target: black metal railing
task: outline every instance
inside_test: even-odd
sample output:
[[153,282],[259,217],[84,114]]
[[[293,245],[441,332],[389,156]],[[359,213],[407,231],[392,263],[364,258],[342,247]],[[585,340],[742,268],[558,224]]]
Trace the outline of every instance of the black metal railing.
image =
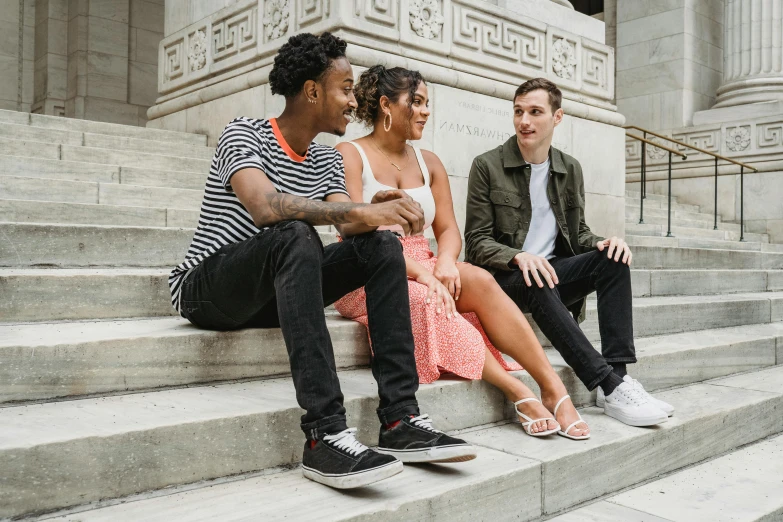
[[[714,161],[714,230],[718,230],[717,220],[718,216],[718,161],[722,160],[740,166],[740,241],[744,242],[744,169],[749,169],[758,173],[758,169],[749,165],[715,153],[637,126],[624,126],[625,130],[637,130],[643,132],[644,139],[626,132],[626,136],[642,141],[641,178],[641,200],[646,199],[646,164],[645,145],[650,144],[664,150],[669,151],[669,171],[668,175],[669,205],[669,230],[666,237],[671,237],[671,181],[672,177],[671,167],[672,153],[679,154],[684,161],[687,157],[678,151],[665,147],[660,144],[646,140],[648,134],[713,157]],[[643,206],[640,206],[640,223],[643,223]]]
[[639,224],[644,224],[643,216],[644,204],[644,200],[646,197],[646,174],[645,161],[646,145],[650,145],[668,152],[668,216],[667,237],[673,237],[671,230],[671,206],[672,160],[672,155],[679,155],[684,161],[688,156],[678,151],[647,139],[633,134],[627,133],[628,137],[641,141],[642,153],[642,166],[641,179],[640,200],[640,217]]

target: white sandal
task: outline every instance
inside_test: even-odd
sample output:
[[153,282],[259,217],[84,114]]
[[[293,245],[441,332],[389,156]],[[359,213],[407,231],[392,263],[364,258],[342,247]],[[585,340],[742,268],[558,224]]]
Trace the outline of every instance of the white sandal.
[[[558,434],[564,437],[574,440],[585,440],[590,438],[590,434],[579,436],[573,436],[568,433],[574,426],[580,423],[584,423],[589,428],[586,422],[582,418],[578,411],[576,412],[580,419],[572,423],[564,430],[558,432]],[[557,403],[554,409],[554,415],[557,416],[557,411],[559,407],[566,399],[571,397],[568,395],[564,395]]]
[[[528,435],[535,437],[543,437],[557,432],[560,430],[560,426],[554,418],[532,419],[521,412],[519,410],[517,406],[520,404],[531,401],[542,402],[536,398],[526,398],[518,401],[514,402],[515,409],[518,416],[525,420],[527,422],[521,422],[521,425]],[[530,432],[533,423],[541,421],[548,421],[551,420],[557,424],[557,428],[551,430],[534,433]]]

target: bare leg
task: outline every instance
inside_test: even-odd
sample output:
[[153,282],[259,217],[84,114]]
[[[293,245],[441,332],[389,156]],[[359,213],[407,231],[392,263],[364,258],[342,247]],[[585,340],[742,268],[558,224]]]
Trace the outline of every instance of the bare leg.
[[[564,385],[551,366],[535,334],[523,314],[486,270],[467,264],[458,264],[463,291],[457,303],[458,312],[462,313],[471,312],[476,313],[487,335],[495,347],[521,364],[539,385],[543,404],[551,411],[559,399],[567,393]],[[564,401],[558,412],[558,421],[563,428],[578,420],[578,415],[571,401]],[[575,436],[587,435],[589,431],[585,424],[579,424],[568,433]],[[487,351],[488,359],[492,359],[498,371],[503,373],[507,378],[516,380],[506,372]],[[504,386],[484,377],[488,381],[502,389],[508,395]],[[536,412],[533,416],[526,412],[529,417],[538,418],[548,415],[541,415]],[[485,362],[485,375],[489,371]],[[504,383],[498,376],[497,382]],[[494,371],[490,365],[489,373]]]
[[[490,351],[486,348],[484,366],[482,374],[482,379],[499,388],[510,402],[515,402],[524,398],[536,397],[534,393],[525,385],[506,371],[492,355]],[[530,402],[519,405],[520,411],[532,419],[544,418],[551,418],[552,414],[547,409],[537,402]],[[557,424],[552,421],[541,421],[532,424],[530,428],[531,433],[535,433],[555,429]]]

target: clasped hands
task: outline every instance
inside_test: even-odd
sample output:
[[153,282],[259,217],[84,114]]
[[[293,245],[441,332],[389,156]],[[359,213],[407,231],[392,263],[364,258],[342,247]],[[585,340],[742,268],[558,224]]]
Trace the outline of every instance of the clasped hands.
[[[533,255],[526,252],[521,252],[514,257],[514,262],[522,272],[524,280],[528,287],[532,286],[534,280],[539,288],[543,288],[545,283],[551,288],[560,283],[558,277],[554,269],[547,259],[542,257]],[[630,266],[632,259],[632,254],[629,247],[623,239],[616,237],[612,237],[597,242],[595,246],[600,252],[607,251],[607,257],[617,262],[621,262]]]

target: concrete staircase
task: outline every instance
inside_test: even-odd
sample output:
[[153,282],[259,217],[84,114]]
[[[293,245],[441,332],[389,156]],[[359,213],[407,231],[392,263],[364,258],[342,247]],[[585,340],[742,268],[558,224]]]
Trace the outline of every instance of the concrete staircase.
[[[168,303],[167,272],[182,258],[192,235],[211,153],[202,136],[0,111],[0,392],[0,518],[37,517],[65,520],[361,520],[402,513],[410,520],[530,520],[563,513],[619,491],[701,462],[783,432],[783,315],[783,250],[763,236],[747,235],[749,243],[732,242],[736,228],[722,223],[717,234],[696,207],[678,204],[676,238],[662,238],[653,196],[644,202],[650,225],[628,227],[628,240],[634,249],[634,306],[639,362],[632,371],[648,388],[678,408],[674,418],[655,429],[631,428],[605,417],[556,352],[548,348],[550,358],[594,432],[589,442],[524,436],[500,392],[483,383],[444,379],[419,389],[420,406],[444,429],[456,432],[480,446],[479,459],[459,465],[410,466],[401,474],[358,493],[337,492],[303,479],[298,467],[303,439],[285,349],[279,330],[201,331],[174,315]],[[326,311],[350,422],[368,445],[377,442],[376,387],[367,366],[367,340],[363,327]],[[590,301],[584,329],[600,348],[594,301]],[[536,389],[526,371],[514,375]],[[634,214],[634,198],[628,195],[629,220]]]

